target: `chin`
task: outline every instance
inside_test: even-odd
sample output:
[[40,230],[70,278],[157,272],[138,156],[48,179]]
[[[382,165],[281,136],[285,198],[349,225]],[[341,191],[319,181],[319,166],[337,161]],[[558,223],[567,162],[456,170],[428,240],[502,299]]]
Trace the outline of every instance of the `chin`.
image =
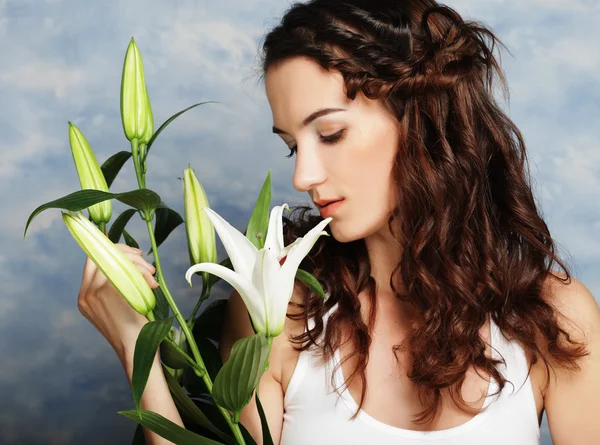
[[339,225],[334,224],[334,220],[332,220],[329,225],[331,232],[332,237],[339,243],[347,243],[355,241],[364,237],[359,233],[346,231],[339,227]]

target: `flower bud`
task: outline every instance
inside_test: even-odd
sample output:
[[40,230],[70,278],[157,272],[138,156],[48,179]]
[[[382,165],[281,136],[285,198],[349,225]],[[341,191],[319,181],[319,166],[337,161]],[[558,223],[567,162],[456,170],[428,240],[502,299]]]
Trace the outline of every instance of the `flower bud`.
[[124,62],[121,83],[121,95],[120,102],[122,123],[126,137],[130,142],[135,138],[140,143],[147,144],[153,133],[154,129],[153,117],[150,102],[145,83],[143,64],[140,52],[133,38],[129,43]]
[[[107,192],[109,191],[106,180],[99,165],[92,149],[81,131],[73,124],[69,121],[69,138],[72,154],[82,189],[93,189]],[[97,224],[110,222],[112,214],[112,203],[110,199],[93,205],[88,208],[92,220]]]
[[130,306],[140,314],[145,315],[156,306],[154,293],[143,275],[134,263],[117,247],[91,222],[80,212],[62,213],[63,219],[72,236],[86,254],[96,265],[126,300]]
[[147,102],[146,109],[147,113],[146,114],[146,123],[145,130],[140,139],[141,143],[147,144],[153,135],[154,131],[154,125],[153,114],[148,94],[146,93],[146,104]]
[[[185,223],[190,259],[191,264],[203,263],[207,262],[214,263],[218,263],[215,231],[211,221],[207,214],[202,209],[209,206],[208,200],[205,192],[190,166],[184,170],[183,180],[184,192],[184,201]],[[201,273],[205,284],[208,280],[209,274],[206,272]]]

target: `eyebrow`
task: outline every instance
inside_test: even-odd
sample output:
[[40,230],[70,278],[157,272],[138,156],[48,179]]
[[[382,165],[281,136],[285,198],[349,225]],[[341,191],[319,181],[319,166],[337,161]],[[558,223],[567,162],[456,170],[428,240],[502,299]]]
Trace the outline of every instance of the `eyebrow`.
[[[346,111],[346,109],[340,108],[323,108],[325,109],[320,109],[314,112],[304,119],[302,123],[303,128],[316,119],[322,116],[335,112],[342,111]],[[273,127],[273,133],[280,134],[287,134],[286,132],[274,126]]]

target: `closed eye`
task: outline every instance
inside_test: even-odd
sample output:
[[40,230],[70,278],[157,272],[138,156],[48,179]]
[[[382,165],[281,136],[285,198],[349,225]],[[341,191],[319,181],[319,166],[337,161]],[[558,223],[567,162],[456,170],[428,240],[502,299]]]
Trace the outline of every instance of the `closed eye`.
[[[343,137],[346,129],[343,129],[331,135],[324,136],[320,136],[321,143],[322,142],[328,144],[334,144],[340,141]],[[297,145],[293,145],[295,146],[289,147],[290,151],[290,154],[285,157],[290,158],[297,152]]]

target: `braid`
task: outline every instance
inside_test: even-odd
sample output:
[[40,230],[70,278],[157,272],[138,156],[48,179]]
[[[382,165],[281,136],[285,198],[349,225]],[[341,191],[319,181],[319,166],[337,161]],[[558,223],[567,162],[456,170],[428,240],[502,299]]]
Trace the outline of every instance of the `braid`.
[[[493,52],[495,39],[490,31],[474,22],[465,21],[451,8],[444,6],[429,7],[423,12],[419,33],[411,32],[410,25],[400,10],[394,20],[381,20],[354,5],[349,5],[342,13],[333,18],[326,3],[296,4],[294,10],[285,16],[281,26],[286,29],[292,29],[297,42],[288,40],[290,46],[284,48],[279,45],[278,50],[293,54],[295,46],[303,55],[318,61],[324,68],[338,71],[343,75],[346,85],[348,98],[354,99],[360,90],[370,100],[389,95],[401,99],[437,93],[455,88],[464,78],[475,78],[483,81],[483,73],[489,65],[495,63]],[[432,27],[430,23],[432,15],[444,16],[445,20]],[[306,27],[303,21],[308,13],[312,18],[311,28]],[[358,21],[362,24],[360,31],[349,24]],[[492,40],[491,50],[486,43],[486,37]],[[492,84],[489,78],[487,84]]]

